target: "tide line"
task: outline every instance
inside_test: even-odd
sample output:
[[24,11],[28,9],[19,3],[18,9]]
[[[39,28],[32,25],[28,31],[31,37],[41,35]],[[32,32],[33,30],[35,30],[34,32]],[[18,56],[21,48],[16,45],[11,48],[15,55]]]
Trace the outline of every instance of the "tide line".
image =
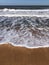
[[19,47],[23,47],[32,49],[35,48],[49,48],[49,45],[38,46],[34,46],[30,47],[26,45],[19,45],[21,44],[17,45],[11,42],[3,42],[1,43],[0,44],[0,45],[5,44],[11,44],[12,46]]

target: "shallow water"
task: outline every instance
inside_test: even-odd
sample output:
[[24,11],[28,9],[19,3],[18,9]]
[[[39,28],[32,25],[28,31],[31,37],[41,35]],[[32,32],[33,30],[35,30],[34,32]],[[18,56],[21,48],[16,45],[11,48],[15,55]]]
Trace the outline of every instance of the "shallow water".
[[[0,10],[0,43],[9,42],[13,45],[16,46],[23,46],[32,48],[33,47],[43,47],[48,46],[49,48],[49,16],[47,17],[45,16],[49,14],[49,9],[45,10],[21,10],[7,9],[2,9],[4,10]],[[26,16],[22,16],[23,14]],[[33,16],[34,13],[35,16]],[[44,17],[41,16],[45,15],[44,16]],[[17,16],[20,15],[21,15],[21,16]],[[6,15],[8,16],[5,16]],[[15,16],[12,16],[13,15]]]

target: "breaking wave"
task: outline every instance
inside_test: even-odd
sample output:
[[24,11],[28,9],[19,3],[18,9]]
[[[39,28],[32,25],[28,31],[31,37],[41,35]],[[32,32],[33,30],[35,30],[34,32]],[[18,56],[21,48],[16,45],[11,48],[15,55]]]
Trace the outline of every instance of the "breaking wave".
[[8,9],[1,9],[0,12],[0,44],[4,42],[10,42],[12,45],[17,46],[21,46],[33,48],[34,47],[42,47],[49,46],[49,9],[39,10],[22,10]]

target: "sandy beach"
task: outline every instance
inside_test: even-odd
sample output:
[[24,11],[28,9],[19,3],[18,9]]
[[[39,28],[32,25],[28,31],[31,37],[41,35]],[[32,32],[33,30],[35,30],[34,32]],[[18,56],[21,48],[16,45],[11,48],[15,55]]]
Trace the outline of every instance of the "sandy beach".
[[3,44],[1,45],[0,46],[0,65],[49,65],[49,48],[39,48],[31,49],[23,47],[19,47],[13,46],[10,44]]

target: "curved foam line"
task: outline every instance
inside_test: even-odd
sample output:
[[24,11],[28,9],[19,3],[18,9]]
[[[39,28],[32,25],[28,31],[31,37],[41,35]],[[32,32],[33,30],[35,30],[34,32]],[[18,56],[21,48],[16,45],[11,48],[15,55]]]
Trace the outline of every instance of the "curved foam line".
[[23,16],[27,16],[34,17],[32,16],[37,17],[45,17],[49,18],[49,15],[18,15],[14,14],[14,15],[9,14],[7,15],[0,15],[1,16],[10,17],[14,17]]
[[0,45],[5,44],[10,44],[16,47],[23,47],[32,49],[33,48],[48,48],[49,46],[49,45],[39,46],[30,47],[26,45],[17,45],[11,42],[3,42],[1,43],[0,44]]

